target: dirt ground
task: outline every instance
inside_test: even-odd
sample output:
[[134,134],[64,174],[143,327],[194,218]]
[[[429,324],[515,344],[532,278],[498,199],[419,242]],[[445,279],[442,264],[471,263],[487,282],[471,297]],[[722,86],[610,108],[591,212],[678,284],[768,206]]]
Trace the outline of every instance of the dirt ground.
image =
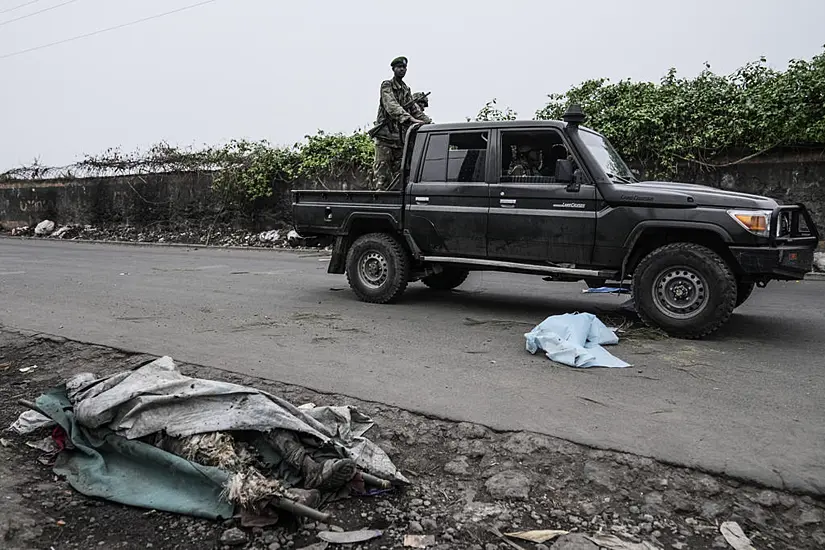
[[[644,457],[590,449],[546,436],[522,432],[494,432],[482,426],[424,417],[389,406],[237,375],[201,366],[179,365],[185,374],[254,386],[279,395],[296,404],[355,405],[378,423],[367,435],[384,448],[412,482],[412,487],[385,495],[352,499],[332,505],[333,525],[345,530],[376,529],[383,531],[382,537],[354,545],[329,545],[333,548],[402,549],[404,534],[434,534],[436,549],[542,548],[592,550],[600,547],[584,536],[613,534],[626,541],[650,542],[649,548],[731,548],[720,534],[721,522],[736,521],[758,549],[812,549],[825,547],[825,502],[808,496],[783,493],[656,462]],[[21,437],[5,429],[24,410],[16,401],[33,398],[75,372],[88,371],[105,374],[136,367],[155,357],[0,328],[0,511],[0,547],[12,549],[115,548],[246,548],[253,549],[320,548],[317,533],[329,526],[293,521],[268,529],[240,529],[233,520],[221,523],[133,508],[85,497],[57,478],[42,460],[41,452],[25,444],[42,438],[46,433]],[[501,538],[500,533],[532,529],[562,529],[572,534],[541,544]],[[34,365],[38,368],[25,373],[18,369]]]

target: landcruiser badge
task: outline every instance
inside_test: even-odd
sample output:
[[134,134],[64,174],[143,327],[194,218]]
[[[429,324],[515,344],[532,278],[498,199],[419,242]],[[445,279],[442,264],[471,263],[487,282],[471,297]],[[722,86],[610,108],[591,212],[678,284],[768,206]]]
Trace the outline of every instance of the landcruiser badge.
[[553,205],[554,208],[584,208],[587,206],[583,203],[558,203]]

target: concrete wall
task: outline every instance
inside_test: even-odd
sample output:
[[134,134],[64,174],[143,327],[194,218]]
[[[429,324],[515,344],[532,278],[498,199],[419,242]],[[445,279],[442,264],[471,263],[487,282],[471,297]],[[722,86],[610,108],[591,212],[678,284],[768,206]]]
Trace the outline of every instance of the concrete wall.
[[0,183],[0,223],[7,229],[37,223],[45,219],[54,220],[58,225],[67,223],[89,224],[98,226],[115,224],[177,226],[205,221],[211,223],[220,212],[220,222],[253,229],[264,227],[281,218],[289,199],[285,185],[276,186],[274,197],[262,200],[245,211],[226,210],[212,191],[212,174],[191,172],[114,177],[88,178],[72,180],[46,180]]
[[[803,202],[811,212],[815,222],[821,233],[825,233],[825,148],[820,147],[812,148],[785,148],[731,165],[712,169],[692,163],[685,163],[679,166],[679,181],[700,183],[724,189],[756,194],[770,197],[787,204]],[[726,157],[714,159],[713,164],[722,165],[735,162],[745,157],[748,152],[731,152]]]

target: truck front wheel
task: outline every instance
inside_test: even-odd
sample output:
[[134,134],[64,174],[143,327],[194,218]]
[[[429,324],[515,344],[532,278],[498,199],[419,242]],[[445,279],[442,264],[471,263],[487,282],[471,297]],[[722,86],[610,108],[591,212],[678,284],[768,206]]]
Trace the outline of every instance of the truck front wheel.
[[452,267],[446,267],[442,272],[424,277],[421,281],[428,287],[435,290],[451,290],[461,285],[468,278],[469,271],[465,269]]
[[410,275],[410,263],[408,254],[398,241],[390,235],[381,233],[374,233],[361,236],[353,243],[348,252],[346,266],[347,278],[350,286],[358,298],[365,302],[385,304],[396,301],[404,292],[408,284]]
[[635,309],[646,324],[660,328],[672,336],[691,339],[700,338],[714,332],[728,320],[737,303],[737,282],[728,264],[715,252],[703,246],[690,243],[675,243],[658,248],[644,257],[637,267],[633,276],[633,292]]

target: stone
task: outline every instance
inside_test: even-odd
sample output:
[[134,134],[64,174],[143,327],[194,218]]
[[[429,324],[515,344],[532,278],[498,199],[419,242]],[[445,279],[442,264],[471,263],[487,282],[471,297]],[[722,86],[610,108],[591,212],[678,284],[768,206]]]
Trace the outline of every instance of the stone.
[[485,487],[492,497],[496,499],[512,499],[525,500],[529,497],[530,489],[530,479],[524,474],[518,471],[508,470],[495,475],[487,480]]
[[519,455],[525,455],[533,453],[539,450],[546,450],[552,448],[551,439],[547,436],[533,433],[523,432],[517,432],[509,437],[507,441],[503,443],[503,448],[508,452]]
[[557,539],[551,547],[551,550],[598,550],[599,546],[594,543],[581,534],[577,533],[570,533]]
[[811,536],[815,543],[821,548],[825,548],[825,531],[820,530],[812,533]]
[[48,220],[44,220],[36,226],[34,231],[35,235],[40,236],[45,236],[49,235],[54,231],[55,227],[55,222]]
[[702,517],[707,520],[714,520],[725,512],[727,508],[727,506],[714,501],[707,500],[702,503],[700,512]]
[[760,491],[754,500],[763,506],[768,507],[773,507],[777,506],[780,502],[778,497],[776,493],[772,491],[768,490]]
[[480,458],[486,455],[488,451],[487,444],[484,440],[475,439],[471,440],[460,440],[456,445],[456,453],[472,458]]
[[417,534],[422,534],[424,531],[422,526],[420,522],[416,521],[411,521],[408,526],[408,530],[410,533]]
[[823,511],[817,508],[807,508],[801,512],[801,513],[794,523],[799,527],[819,524],[823,522]]
[[611,492],[615,492],[617,485],[610,470],[609,465],[599,462],[593,460],[585,462],[583,470],[583,477],[588,482],[606,489]]
[[464,476],[469,475],[469,465],[466,458],[462,456],[455,459],[444,466],[444,471],[449,474],[455,475],[459,475]]
[[656,514],[664,511],[663,502],[663,494],[657,491],[651,491],[644,496],[644,504],[642,507],[643,511],[650,514]]
[[592,517],[598,513],[598,509],[594,503],[590,502],[581,503],[579,507],[583,515],[587,517]]
[[422,528],[426,531],[434,532],[438,530],[438,526],[436,521],[430,518],[426,518],[421,521]]
[[268,550],[281,550],[282,547],[280,543],[276,542],[272,542],[268,547]]
[[481,425],[465,422],[460,422],[456,428],[455,435],[461,438],[468,439],[483,439],[489,437],[489,429]]
[[791,508],[795,506],[796,502],[795,498],[789,495],[785,494],[779,494],[779,501],[782,506],[786,508]]
[[221,543],[230,546],[238,546],[243,544],[247,542],[247,537],[245,533],[238,528],[234,527],[223,532],[220,538]]
[[721,486],[713,477],[706,475],[700,475],[694,482],[694,491],[708,496],[715,496],[721,492]]

